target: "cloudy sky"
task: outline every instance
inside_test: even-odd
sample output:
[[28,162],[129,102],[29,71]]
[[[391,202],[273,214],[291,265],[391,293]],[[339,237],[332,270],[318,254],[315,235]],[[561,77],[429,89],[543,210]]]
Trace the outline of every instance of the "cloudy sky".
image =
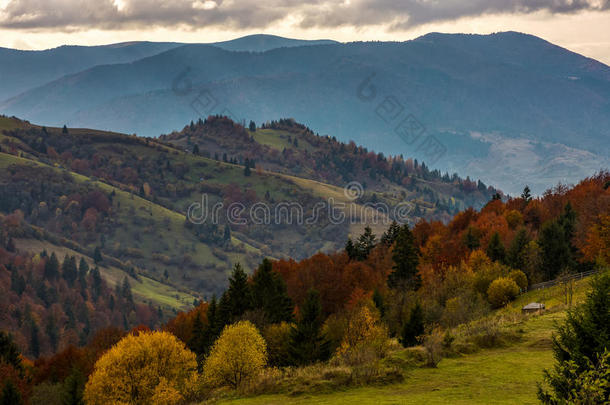
[[328,38],[343,41],[368,40],[408,40],[431,31],[444,32],[487,33],[512,30],[530,33],[610,65],[610,0],[0,0],[0,46],[23,49],[43,49],[65,44],[91,45],[138,40],[192,42],[213,42],[255,33],[265,33],[304,39]]

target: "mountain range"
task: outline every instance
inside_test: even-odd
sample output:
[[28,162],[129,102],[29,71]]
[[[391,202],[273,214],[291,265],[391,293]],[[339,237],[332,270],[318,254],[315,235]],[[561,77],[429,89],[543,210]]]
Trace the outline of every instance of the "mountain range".
[[[533,36],[514,32],[488,35],[429,34],[407,42],[304,42],[269,36],[254,36],[216,44],[131,43],[102,47],[64,47],[42,52],[3,51],[0,55],[2,82],[14,82],[0,93],[0,112],[25,118],[44,125],[97,128],[154,137],[180,128],[188,121],[214,114],[226,115],[237,121],[267,122],[290,116],[321,134],[335,136],[342,141],[352,140],[383,153],[416,158],[434,168],[479,178],[511,193],[518,193],[526,183],[537,194],[556,182],[572,183],[610,164],[610,67]],[[61,63],[64,52],[80,60],[80,64]]]

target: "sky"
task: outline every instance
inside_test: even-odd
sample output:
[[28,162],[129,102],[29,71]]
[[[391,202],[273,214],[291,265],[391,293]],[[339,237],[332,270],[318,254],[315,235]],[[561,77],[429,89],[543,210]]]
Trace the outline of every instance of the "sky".
[[46,49],[66,44],[77,45],[94,45],[132,41],[216,42],[251,34],[262,33],[305,39],[334,39],[342,42],[378,40],[383,41],[402,41],[412,39],[429,32],[466,33],[485,34],[502,31],[518,31],[536,35],[556,44],[610,65],[610,0],[261,0],[0,0],[0,47],[23,49]]

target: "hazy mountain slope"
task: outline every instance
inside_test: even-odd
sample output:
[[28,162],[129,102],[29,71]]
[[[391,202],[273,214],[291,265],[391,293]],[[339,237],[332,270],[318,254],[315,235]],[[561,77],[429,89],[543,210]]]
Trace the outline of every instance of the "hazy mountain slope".
[[175,43],[130,42],[103,46],[66,46],[40,51],[28,51],[0,48],[0,77],[2,81],[0,88],[0,100],[4,100],[53,80],[102,64],[126,63],[165,51],[179,45]]
[[[556,181],[575,181],[608,164],[609,155],[607,143],[610,132],[610,68],[532,36],[510,32],[485,36],[432,34],[404,43],[350,43],[274,49],[263,53],[229,52],[207,45],[187,45],[129,64],[102,66],[64,78],[23,94],[0,106],[0,111],[26,117],[46,124],[96,127],[152,136],[181,127],[183,122],[213,113],[260,121],[292,117],[319,132],[335,135],[342,140],[352,140],[386,153],[400,153],[433,163],[437,168],[473,175],[513,193],[529,183],[537,193]],[[405,143],[394,130],[409,113],[413,115],[426,130],[440,140],[446,153],[441,156],[432,155],[419,145],[422,137]]]
[[277,48],[315,45],[330,44],[337,43],[337,41],[329,40],[303,40],[287,38],[271,35],[258,34],[246,36],[232,40],[212,43],[210,44],[223,49],[231,51],[239,51],[262,52]]

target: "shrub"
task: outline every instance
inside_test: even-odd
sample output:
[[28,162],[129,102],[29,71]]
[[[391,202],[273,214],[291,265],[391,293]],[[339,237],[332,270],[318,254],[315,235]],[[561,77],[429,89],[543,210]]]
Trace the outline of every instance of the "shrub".
[[356,309],[351,315],[348,320],[347,327],[340,346],[337,350],[337,356],[346,360],[348,360],[348,364],[361,364],[365,362],[370,362],[370,357],[377,359],[385,357],[389,347],[389,341],[387,329],[380,322],[378,316],[375,311],[365,304]]
[[445,341],[445,336],[439,328],[435,328],[423,340],[423,344],[426,354],[426,366],[436,368],[442,357],[443,344]]
[[517,284],[521,291],[525,291],[526,290],[528,286],[528,282],[527,277],[523,271],[519,270],[514,270],[510,272],[508,277],[514,281]]
[[499,308],[505,305],[512,300],[518,295],[519,291],[519,286],[512,279],[504,277],[500,277],[492,282],[487,291],[488,299],[491,305],[496,308]]
[[256,376],[263,368],[267,361],[267,348],[264,340],[254,325],[247,321],[241,321],[235,324],[226,326],[221,335],[214,344],[209,355],[204,364],[203,371],[205,381],[212,386],[223,386],[227,385],[236,389],[243,381]]
[[[140,404],[145,403],[176,403],[185,399],[193,392],[198,375],[196,358],[194,354],[187,349],[184,344],[171,334],[167,332],[143,332],[136,335],[128,335],[121,340],[96,362],[94,370],[85,387],[85,400],[87,404],[130,403]],[[173,398],[172,402],[167,400]]]
[[268,325],[264,330],[263,334],[267,345],[268,355],[268,361],[270,365],[277,366],[283,366],[288,365],[289,351],[289,339],[292,327],[290,323],[284,322],[281,323]]

